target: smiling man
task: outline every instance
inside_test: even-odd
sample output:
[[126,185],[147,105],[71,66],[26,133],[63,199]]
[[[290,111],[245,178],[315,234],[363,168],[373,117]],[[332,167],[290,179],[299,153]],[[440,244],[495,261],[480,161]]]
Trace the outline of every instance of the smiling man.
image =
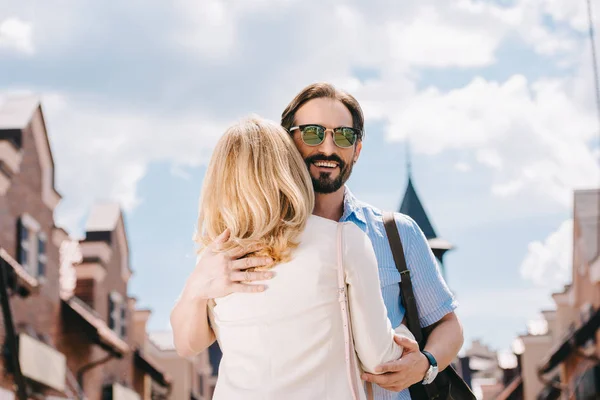
[[[313,181],[315,192],[315,205],[314,214],[336,221],[352,221],[369,236],[378,260],[381,290],[388,312],[388,316],[394,327],[400,326],[406,313],[400,301],[400,275],[397,271],[384,229],[381,210],[358,200],[345,185],[361,153],[364,130],[364,117],[359,103],[353,96],[325,82],[306,87],[291,102],[282,114],[282,126],[289,131],[306,163]],[[446,368],[456,356],[463,343],[462,327],[454,312],[458,305],[443,279],[424,235],[415,222],[409,216],[395,213],[396,224],[405,250],[405,256],[412,278],[421,326],[431,333],[424,349],[418,349],[417,343],[407,344],[406,340],[399,343],[410,348],[398,361],[381,366],[386,373],[382,375],[364,374],[363,378],[375,384],[375,398],[379,400],[388,399],[410,399],[409,386],[419,382],[428,383],[434,379],[437,372]]]

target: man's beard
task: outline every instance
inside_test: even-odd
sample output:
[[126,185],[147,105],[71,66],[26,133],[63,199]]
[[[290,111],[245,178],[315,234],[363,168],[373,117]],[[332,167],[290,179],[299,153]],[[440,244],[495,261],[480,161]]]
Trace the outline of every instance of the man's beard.
[[[305,158],[305,162],[309,171],[313,185],[314,191],[321,194],[327,194],[335,192],[343,186],[349,178],[352,171],[353,164],[348,165],[338,156],[334,154],[327,156],[320,154],[316,154]],[[320,172],[318,178],[315,178],[310,171],[311,164],[312,166],[315,161],[333,161],[338,163],[338,167],[340,172],[336,178],[332,180],[331,176],[332,172]]]

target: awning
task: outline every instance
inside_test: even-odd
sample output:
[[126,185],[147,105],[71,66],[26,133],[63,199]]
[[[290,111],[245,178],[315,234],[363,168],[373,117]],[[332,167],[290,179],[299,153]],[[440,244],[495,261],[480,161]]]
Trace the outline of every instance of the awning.
[[538,369],[539,374],[546,374],[562,362],[576,349],[582,346],[591,339],[592,339],[600,327],[600,308],[588,321],[570,335],[561,343],[556,346]]
[[75,296],[68,297],[61,294],[62,303],[66,311],[71,313],[80,319],[83,324],[87,327],[87,333],[91,336],[92,341],[119,358],[130,351],[129,345],[124,341],[112,330],[108,326],[89,306]]
[[557,400],[560,398],[562,390],[556,386],[560,384],[560,376],[558,375],[551,380],[551,383],[548,383],[540,392],[537,396],[537,400]]
[[26,377],[58,391],[64,394],[66,387],[66,357],[52,346],[22,332],[19,336],[19,361],[22,374]]
[[140,349],[136,349],[134,355],[134,361],[136,366],[146,373],[157,383],[161,386],[165,387],[169,387],[171,385],[171,381],[169,377],[164,373],[159,370],[151,361],[144,357]]
[[22,266],[13,258],[11,257],[5,249],[0,247],[0,258],[6,262],[11,268],[13,270],[17,280],[17,286],[22,288],[26,290],[27,294],[35,294],[39,289],[39,283],[37,279],[33,276]]
[[509,398],[519,387],[522,387],[523,381],[521,375],[519,375],[513,379],[495,398],[495,400],[505,400]]

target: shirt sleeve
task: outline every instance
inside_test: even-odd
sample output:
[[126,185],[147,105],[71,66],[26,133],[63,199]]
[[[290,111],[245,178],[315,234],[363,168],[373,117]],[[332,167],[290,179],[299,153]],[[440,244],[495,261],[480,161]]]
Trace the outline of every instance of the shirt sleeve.
[[437,260],[434,255],[423,232],[413,219],[405,215],[396,213],[396,223],[403,242],[406,261],[410,273],[421,327],[426,327],[435,323],[443,317],[457,308],[458,303],[448,287],[441,273]]
[[345,223],[343,228],[344,244],[343,262],[348,290],[348,294],[351,324],[356,352],[365,372],[374,373],[374,369],[379,365],[400,358],[403,349],[394,342],[395,332],[388,317],[380,289],[377,262],[373,248],[368,236],[352,223]]

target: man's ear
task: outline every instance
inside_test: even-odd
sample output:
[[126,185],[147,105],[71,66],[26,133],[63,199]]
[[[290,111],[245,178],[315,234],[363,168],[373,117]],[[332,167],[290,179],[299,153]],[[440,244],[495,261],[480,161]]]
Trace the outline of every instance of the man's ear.
[[358,160],[360,153],[362,149],[362,141],[358,141],[356,145],[355,154],[354,153],[354,158],[353,162],[356,163],[357,159]]

